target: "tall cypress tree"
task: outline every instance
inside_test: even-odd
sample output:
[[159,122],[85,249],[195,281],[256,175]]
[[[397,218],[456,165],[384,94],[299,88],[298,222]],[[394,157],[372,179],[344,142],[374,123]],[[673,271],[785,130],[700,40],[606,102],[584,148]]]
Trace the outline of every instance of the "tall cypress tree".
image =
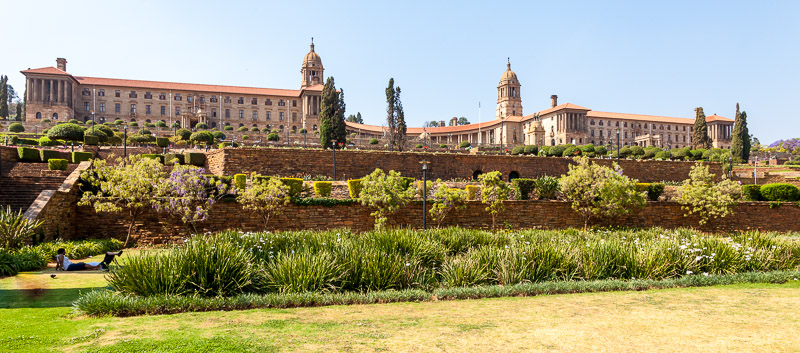
[[326,81],[321,95],[320,118],[320,144],[325,148],[335,148],[331,141],[335,139],[339,143],[346,143],[346,127],[344,123],[344,115],[345,107],[343,97],[343,92],[337,92],[335,85],[335,81],[333,77],[329,77]]
[[747,126],[747,116],[746,111],[742,111],[740,116],[742,129],[741,127],[742,150],[741,153],[742,162],[746,164],[749,160],[751,147],[751,142],[750,137],[749,130]]
[[9,116],[8,95],[7,76],[0,76],[0,118],[8,118]]
[[22,102],[20,103],[22,106],[22,116],[17,118],[17,120],[22,121],[26,121],[25,114],[26,114],[27,94],[27,89],[24,93],[24,97]]
[[337,93],[337,104],[336,109],[333,120],[335,128],[334,129],[333,134],[337,140],[343,142],[341,143],[346,143],[347,138],[347,134],[345,120],[345,112],[346,106],[344,100],[344,90],[340,89]]
[[396,101],[395,99],[396,107],[395,109],[397,117],[397,130],[398,146],[399,150],[404,150],[406,141],[407,126],[404,117],[404,112],[400,97],[401,90],[399,86],[396,89]]
[[734,127],[732,135],[731,148],[731,155],[735,163],[742,163],[744,159],[743,158],[743,140],[748,138],[742,135],[742,127],[741,116],[739,108],[739,104],[737,102],[736,107]]
[[702,148],[707,149],[711,147],[711,140],[708,134],[708,129],[706,121],[702,106],[696,109],[696,118],[694,126],[693,137],[693,148],[696,149]]
[[386,133],[388,141],[388,146],[390,150],[394,150],[396,142],[397,125],[396,112],[395,110],[396,106],[396,92],[394,86],[394,82],[393,78],[390,78],[388,85],[385,91],[386,96],[387,108],[387,122]]

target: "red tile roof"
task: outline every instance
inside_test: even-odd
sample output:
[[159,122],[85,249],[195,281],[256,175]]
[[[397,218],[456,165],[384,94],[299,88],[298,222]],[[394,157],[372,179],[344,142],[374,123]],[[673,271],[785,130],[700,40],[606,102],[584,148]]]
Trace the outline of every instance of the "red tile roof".
[[297,90],[264,88],[247,87],[183,83],[151,81],[120,79],[105,78],[83,77],[74,76],[80,84],[87,85],[110,86],[115,86],[135,88],[147,88],[157,90],[171,90],[194,91],[214,93],[242,94],[261,95],[288,96],[299,97],[301,91]]
[[709,122],[715,121],[728,122],[734,122],[734,120],[732,119],[727,118],[713,114],[715,115],[708,116],[706,117],[706,121]]
[[21,72],[21,73],[26,74],[30,73],[35,74],[42,74],[63,75],[70,75],[70,74],[57,68],[53,67],[43,67],[45,68],[30,69],[22,71]]
[[695,119],[658,116],[635,114],[619,113],[595,111],[590,111],[586,114],[588,118],[605,118],[627,120],[640,120],[645,121],[666,123],[683,124],[693,124]]
[[[554,107],[543,110],[537,113],[541,116],[560,110],[564,109],[581,110],[589,111],[590,109],[583,107],[570,103],[565,103]],[[534,115],[530,115],[531,117]]]

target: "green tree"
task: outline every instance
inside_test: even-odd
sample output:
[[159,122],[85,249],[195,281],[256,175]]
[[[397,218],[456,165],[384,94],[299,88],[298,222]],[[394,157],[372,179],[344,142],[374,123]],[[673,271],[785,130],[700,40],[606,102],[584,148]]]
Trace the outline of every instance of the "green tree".
[[347,117],[346,121],[349,122],[357,123],[362,124],[364,123],[360,112],[359,111],[356,115],[352,115],[352,114]]
[[408,187],[407,183],[399,172],[391,171],[387,174],[380,169],[375,169],[372,173],[362,178],[361,183],[362,188],[359,197],[362,205],[375,209],[370,215],[375,218],[375,228],[383,228],[390,215],[396,212],[413,198],[415,192],[414,188]]
[[400,98],[401,88],[394,86],[394,79],[390,78],[388,86],[385,91],[387,104],[387,130],[388,146],[390,150],[404,150],[407,128],[404,118],[404,112]]
[[25,118],[26,112],[27,93],[27,89],[24,93],[24,97],[21,103],[20,101],[21,106],[22,104],[22,116],[17,118],[18,121],[24,121],[27,119]]
[[736,107],[736,113],[733,134],[732,132],[731,153],[735,163],[745,163],[749,160],[750,148],[750,137],[747,125],[746,117],[746,112],[739,112],[739,105],[737,102]]
[[575,165],[570,165],[567,175],[562,175],[559,181],[560,190],[568,200],[572,202],[572,208],[583,216],[585,230],[591,217],[611,217],[630,213],[633,209],[643,207],[645,203],[644,193],[637,192],[635,181],[622,174],[622,171],[616,163],[612,164],[614,169],[596,164],[585,157],[577,157]]
[[83,141],[84,132],[85,128],[76,124],[70,123],[56,125],[49,129],[46,136],[52,140],[57,140],[59,139],[69,141]]
[[277,178],[273,178],[263,179],[252,176],[250,185],[242,192],[238,195],[237,200],[245,210],[249,210],[263,218],[265,230],[269,221],[272,216],[280,214],[290,201],[289,191],[289,187],[282,182]]
[[332,139],[343,144],[346,140],[346,126],[344,120],[345,107],[343,95],[343,90],[336,90],[334,77],[329,77],[325,84],[321,95],[320,122],[320,144],[325,148],[335,148],[332,143]]
[[496,229],[496,216],[504,210],[504,206],[503,201],[508,200],[508,196],[511,189],[508,185],[500,179],[500,171],[493,171],[479,175],[478,179],[481,184],[481,202],[487,205],[486,210],[492,215],[492,229]]
[[731,209],[740,195],[740,185],[728,179],[724,179],[717,184],[714,180],[715,174],[710,173],[709,167],[699,162],[697,162],[692,168],[689,174],[689,179],[683,181],[682,185],[678,189],[678,201],[685,212],[684,216],[696,213],[699,217],[699,223],[701,226],[715,219],[724,217],[732,213]]
[[465,117],[459,117],[457,123],[459,125],[468,125],[470,124],[469,120]]
[[0,76],[0,119],[5,119],[9,117],[9,108],[8,104],[9,96],[7,80],[8,80],[7,76]]
[[214,204],[218,196],[224,195],[227,187],[218,179],[213,179],[204,174],[204,169],[190,165],[176,165],[168,177],[162,180],[155,188],[155,197],[153,201],[154,207],[157,211],[166,213],[179,220],[184,224],[189,226],[191,232],[197,233],[196,224],[204,221],[208,218],[210,209]]
[[437,179],[433,185],[432,205],[429,211],[432,219],[437,223],[437,227],[441,227],[442,222],[448,213],[454,209],[462,209],[466,207],[466,201],[467,195],[466,190],[457,188],[451,188],[447,186],[447,184],[440,179]]
[[694,124],[694,128],[692,142],[694,149],[704,148],[705,149],[711,148],[711,140],[708,134],[708,129],[706,121],[706,117],[701,106],[695,109],[696,113],[696,119]]
[[112,213],[127,212],[128,229],[124,246],[128,244],[136,222],[146,212],[152,208],[153,197],[156,188],[163,178],[162,164],[156,159],[144,158],[139,155],[133,155],[125,159],[118,158],[115,162],[108,164],[106,160],[95,160],[91,168],[84,171],[81,176],[83,181],[94,188],[97,192],[84,192],[79,205],[92,205],[96,212]]

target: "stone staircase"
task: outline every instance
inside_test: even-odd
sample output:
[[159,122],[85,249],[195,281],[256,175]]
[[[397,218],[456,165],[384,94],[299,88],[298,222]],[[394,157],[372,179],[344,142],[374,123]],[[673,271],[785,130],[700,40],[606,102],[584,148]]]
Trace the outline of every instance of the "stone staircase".
[[24,213],[43,190],[55,190],[59,188],[64,181],[64,177],[16,177],[0,176],[0,207],[4,207],[10,206],[14,210],[20,210]]

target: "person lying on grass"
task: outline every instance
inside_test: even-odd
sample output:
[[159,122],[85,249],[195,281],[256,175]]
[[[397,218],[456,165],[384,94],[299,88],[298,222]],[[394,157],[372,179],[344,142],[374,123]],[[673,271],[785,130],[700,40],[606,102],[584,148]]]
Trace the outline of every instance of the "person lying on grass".
[[57,255],[56,260],[57,264],[56,268],[59,269],[60,268],[66,271],[93,270],[97,270],[101,268],[101,263],[97,262],[91,262],[87,263],[81,262],[75,263],[71,262],[65,254],[65,249],[60,247],[57,251]]

